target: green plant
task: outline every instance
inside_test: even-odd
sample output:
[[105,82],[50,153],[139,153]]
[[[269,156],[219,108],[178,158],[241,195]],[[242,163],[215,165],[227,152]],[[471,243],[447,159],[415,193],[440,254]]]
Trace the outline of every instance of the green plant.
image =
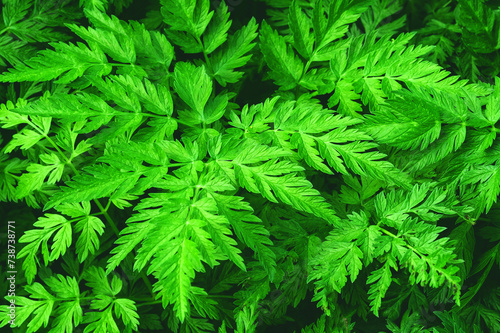
[[[135,331],[214,332],[264,332],[270,330],[313,332],[500,332],[500,287],[496,284],[500,262],[500,223],[494,219],[500,187],[499,147],[500,91],[498,51],[500,44],[497,3],[478,0],[440,1],[421,7],[414,1],[366,0],[266,1],[252,4],[267,8],[265,20],[231,14],[223,1],[214,6],[207,0],[167,0],[142,2],[95,0],[68,1],[3,0],[3,24],[0,28],[1,106],[0,197],[12,207],[8,215],[24,232],[17,245],[16,291],[4,298],[15,305],[15,326],[9,315],[13,307],[1,305],[0,327],[10,325],[15,332],[130,332]],[[16,265],[1,269],[6,278]],[[4,261],[15,257],[7,251]]]

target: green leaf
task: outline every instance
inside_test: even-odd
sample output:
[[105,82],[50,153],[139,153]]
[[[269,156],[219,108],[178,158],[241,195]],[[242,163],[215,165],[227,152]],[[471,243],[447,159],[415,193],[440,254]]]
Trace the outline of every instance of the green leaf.
[[370,4],[370,9],[361,15],[360,19],[365,29],[365,33],[369,33],[377,29],[378,36],[391,35],[396,34],[398,30],[404,26],[406,19],[406,14],[394,20],[392,16],[397,16],[399,12],[403,9],[403,5],[401,3],[384,0],[382,1],[372,1]]
[[104,12],[107,10],[108,6],[108,0],[80,0],[80,6],[82,6],[86,9],[91,10],[95,8],[96,9],[102,12]]
[[19,1],[3,1],[3,5],[2,12],[3,20],[6,27],[9,27],[20,21],[27,15],[28,11],[32,6],[32,0],[23,0]]
[[112,307],[102,306],[104,307],[99,306],[97,301],[93,301],[91,308],[102,310],[100,311],[94,311],[85,313],[83,323],[88,324],[85,328],[84,333],[97,332],[102,333],[106,332],[113,333],[119,333],[120,331],[112,315]]
[[265,60],[270,69],[269,76],[284,90],[292,89],[298,84],[303,72],[304,66],[300,59],[295,55],[292,46],[286,43],[284,37],[281,36],[275,31],[264,21],[262,24],[260,39],[262,52]]
[[51,332],[66,332],[71,330],[80,324],[83,314],[79,299],[80,295],[80,290],[76,278],[72,277],[64,276],[57,274],[57,276],[53,276],[46,280],[45,282],[61,301],[55,310],[56,317],[52,324]]
[[415,172],[433,164],[441,161],[452,153],[460,148],[466,139],[466,133],[467,133],[465,124],[455,124],[444,127],[440,135],[440,139],[433,143],[425,151],[413,151],[407,156],[409,157],[405,162],[404,168],[411,172]]
[[91,266],[84,273],[84,277],[87,282],[86,285],[93,290],[96,295],[104,295],[113,296],[118,294],[120,290],[114,290],[110,284],[108,278],[108,276],[101,267]]
[[230,197],[214,193],[213,195],[219,209],[228,219],[235,232],[236,236],[250,248],[254,251],[259,261],[266,270],[272,281],[276,272],[276,256],[270,248],[273,244],[269,237],[269,231],[261,224],[262,222],[258,217],[252,214],[253,210],[249,204],[244,201],[242,197]]
[[196,67],[189,63],[184,62],[180,62],[176,64],[174,72],[174,88],[181,99],[194,111],[202,115],[206,104],[212,92],[212,82],[206,72],[204,67]]
[[84,93],[77,95],[57,94],[40,99],[25,106],[14,109],[16,113],[34,116],[46,117],[63,118],[78,120],[89,119],[96,121],[104,121],[110,117],[120,115],[120,112],[114,109],[97,96]]
[[4,172],[0,176],[0,188],[1,196],[2,200],[14,201],[16,197],[16,188],[17,178],[28,165],[28,161],[15,158],[9,159],[9,155],[4,154],[0,156],[0,166]]
[[[347,277],[350,276],[352,282],[354,282],[361,271],[363,254],[361,250],[353,243],[332,241],[327,240],[321,247],[316,257],[312,258],[309,264],[314,268],[316,268],[310,276],[308,277],[309,281],[320,278],[323,276],[329,276],[328,283],[330,288],[340,293],[347,281]],[[314,299],[317,301],[319,294],[317,294]],[[318,288],[326,288],[326,285],[324,285]],[[323,262],[328,262],[328,265],[324,265]]]
[[[226,217],[213,214],[217,212],[216,200],[206,198],[198,201],[194,205],[194,206],[200,214],[200,219],[202,219],[213,243],[220,248],[221,251],[237,266],[244,271],[246,271],[246,267],[240,254],[241,252],[236,246],[237,244],[235,240],[231,238],[232,234],[231,230],[229,229],[230,223]],[[198,235],[201,232],[197,232]]]
[[[133,30],[133,36],[136,53],[139,63],[146,65],[161,65],[167,71],[174,57],[174,48],[168,40],[165,35],[157,31],[148,31],[142,24],[132,21],[130,24]],[[156,74],[161,76],[161,72]],[[151,76],[153,76],[152,72]]]
[[[377,151],[367,151],[378,146],[374,142],[360,140],[371,140],[371,137],[360,131],[345,128],[348,126],[356,124],[360,121],[348,117],[334,116],[324,111],[321,106],[307,102],[302,102],[293,107],[293,103],[283,103],[275,114],[275,129],[272,135],[280,145],[284,147],[282,141],[289,141],[288,136],[292,135],[290,142],[292,149],[298,149],[298,154],[312,167],[325,173],[330,173],[326,166],[322,163],[324,158],[334,170],[347,174],[346,166],[352,169],[355,173],[407,187],[410,181],[409,176],[398,169],[390,162],[382,160],[386,155]],[[323,132],[328,132],[322,136],[316,135]]]
[[216,10],[214,15],[207,28],[203,36],[204,49],[207,54],[211,54],[213,52],[227,40],[228,35],[228,31],[231,26],[232,21],[229,18],[228,8],[224,1],[221,1],[219,6]]
[[246,54],[251,51],[256,43],[252,43],[257,36],[258,25],[253,17],[247,25],[243,27],[234,34],[229,37],[225,47],[214,52],[210,62],[210,72],[220,85],[224,87],[229,83],[235,83],[239,81],[244,74],[234,69],[244,66],[250,59],[252,55]]
[[370,276],[368,277],[367,282],[370,286],[368,293],[370,302],[371,309],[376,316],[379,317],[379,310],[381,306],[382,300],[385,296],[386,293],[392,282],[392,276],[391,267],[395,268],[394,264],[393,264],[388,261],[380,268],[371,272]]
[[134,64],[136,60],[136,54],[134,45],[132,40],[124,35],[119,35],[103,29],[96,29],[89,27],[88,28],[80,27],[74,24],[69,24],[68,28],[80,37],[88,42],[96,45],[105,52],[112,58],[119,62]]
[[[40,283],[36,282],[31,285],[24,288],[30,294],[32,298],[39,299],[33,302],[36,304],[34,309],[31,309],[34,316],[30,321],[28,325],[27,333],[37,332],[43,324],[43,327],[47,327],[49,320],[51,314],[54,306],[55,301],[55,297],[48,292]],[[25,305],[21,301],[19,305]]]
[[192,281],[196,271],[202,271],[201,255],[197,247],[195,242],[185,238],[183,239],[178,238],[169,242],[160,254],[164,254],[153,261],[151,266],[147,272],[157,271],[155,275],[160,280],[155,285],[153,290],[162,296],[162,303],[164,307],[170,304],[174,304],[174,310],[181,323],[185,320],[188,313],[190,289],[192,288]]
[[168,88],[160,84],[156,85],[147,79],[141,81],[139,78],[126,75],[121,75],[112,78],[113,83],[118,83],[122,86],[124,90],[128,92],[129,96],[137,96],[138,100],[139,101],[144,104],[145,109],[156,114],[171,116],[173,111],[173,104],[170,92]]
[[325,201],[317,190],[313,189],[312,184],[304,178],[296,175],[296,172],[304,170],[300,166],[287,162],[279,162],[271,160],[257,167],[251,167],[240,164],[235,165],[235,172],[241,186],[254,193],[259,193],[268,200],[277,203],[276,196],[284,203],[290,205],[296,209],[309,213],[333,223],[336,219],[333,209]]
[[137,313],[137,308],[134,301],[127,299],[122,298],[114,299],[114,306],[115,314],[118,318],[122,318],[124,323],[127,327],[131,327],[132,329],[137,330],[139,322],[139,316]]
[[68,40],[68,36],[54,27],[60,27],[67,23],[74,21],[75,18],[81,17],[81,14],[73,12],[74,8],[70,7],[67,2],[60,2],[48,1],[41,4],[30,0],[5,0],[3,3],[2,15],[6,31],[15,36],[17,40],[30,43]]
[[116,190],[125,191],[130,190],[140,176],[140,173],[128,172],[122,172],[112,167],[106,166],[94,166],[86,169],[87,173],[77,176],[71,181],[67,183],[68,187],[63,187],[61,191],[55,194],[45,206],[45,210],[52,208],[61,203],[74,203],[96,199],[109,196]]
[[477,198],[480,204],[480,210],[488,212],[491,208],[493,204],[497,202],[498,196],[500,193],[500,170],[498,166],[494,165],[484,165],[482,166],[477,166],[465,174],[461,179],[461,184],[465,185],[470,184],[480,183],[480,186],[477,192],[478,196]]
[[310,28],[311,30],[310,22],[300,8],[296,0],[294,0],[290,7],[289,14],[289,22],[290,28],[293,34],[294,42],[294,46],[301,56],[302,56],[306,59],[310,59],[312,54],[314,41],[314,36],[310,34]]
[[101,235],[104,233],[104,223],[98,218],[94,216],[87,216],[76,223],[75,228],[75,232],[81,232],[76,244],[76,251],[78,255],[80,262],[83,262],[87,257],[89,253],[94,254],[96,249],[99,249],[99,241],[98,234]]
[[149,31],[141,24],[135,21],[131,21],[128,25],[124,22],[120,20],[115,16],[109,16],[102,12],[97,10],[92,10],[84,9],[85,14],[99,31],[104,31],[104,34],[111,33],[118,36],[120,41],[125,38],[132,41],[136,56],[137,62],[142,65],[155,66],[159,65],[163,67],[163,70],[167,70],[174,56],[174,51],[173,47],[167,39],[164,34],[157,31]]
[[456,16],[458,24],[463,27],[463,37],[467,45],[472,48],[477,52],[484,53],[488,53],[492,52],[500,46],[498,39],[498,32],[495,32],[495,20],[496,16],[490,8],[485,4],[483,0],[474,0],[468,1],[460,0],[458,3],[457,14]]
[[203,34],[213,15],[213,11],[209,13],[209,0],[161,0],[162,7],[161,10],[165,22],[174,30],[183,31],[187,32],[194,37],[198,38]]
[[[30,243],[19,252],[18,257],[19,258],[34,256],[41,244],[42,246],[42,254],[46,265],[51,261],[57,260],[61,256],[65,254],[68,248],[72,243],[72,231],[71,222],[62,216],[55,214],[46,214],[45,217],[41,217],[33,224],[34,226],[42,229],[34,229],[26,231],[24,235],[19,240],[20,243]],[[53,241],[50,253],[48,247],[48,241],[53,235]],[[36,274],[36,267],[30,269],[30,271],[34,270]],[[31,264],[29,261],[25,262],[27,266]]]
[[109,77],[105,79],[99,78],[89,78],[89,81],[96,87],[105,95],[107,100],[111,100],[124,109],[131,111],[136,114],[141,112],[141,107],[138,96],[132,92],[130,88],[128,89],[124,89],[123,85],[119,84],[117,79],[114,79],[113,77]]
[[44,50],[39,52],[39,55],[30,59],[23,64],[19,64],[10,69],[8,73],[3,73],[0,77],[0,82],[46,81],[52,80],[58,78],[57,83],[65,84],[71,82],[84,75],[85,71],[95,71],[96,75],[108,75],[111,71],[111,67],[108,62],[104,53],[97,47],[90,49],[82,43],[75,45],[71,43],[66,44],[61,43],[49,43],[55,50]]
[[[455,105],[460,105],[458,99],[451,105],[452,100],[450,95],[449,104],[445,106],[432,100],[426,99],[420,99],[416,96],[407,92],[401,92],[396,99],[389,101],[387,106],[383,105],[370,116],[367,117],[366,127],[362,127],[366,132],[382,143],[404,149],[416,150],[417,149],[424,150],[433,142],[438,139],[440,134],[442,121],[440,115],[447,112],[444,107],[452,107]],[[415,112],[418,108],[419,112]]]
[[354,87],[351,83],[343,81],[339,81],[335,87],[335,92],[331,97],[328,102],[328,107],[332,108],[340,103],[338,109],[339,113],[352,117],[359,117],[358,112],[362,111],[362,107],[360,103],[355,100],[360,99],[360,95],[354,91]]
[[315,36],[315,50],[317,51],[323,48],[333,41],[342,37],[343,37],[348,30],[348,24],[355,22],[360,16],[364,12],[368,9],[368,5],[370,1],[360,0],[356,0],[352,1],[348,0],[330,1],[327,15],[329,19],[325,20],[325,14],[322,0],[315,3],[312,20]]
[[30,47],[24,42],[19,41],[15,40],[11,37],[7,36],[0,36],[0,65],[5,67],[9,63],[12,65],[16,65],[20,63],[25,59],[30,57],[29,55],[31,52]]
[[11,153],[16,147],[20,147],[21,149],[26,150],[32,147],[44,138],[44,134],[39,133],[35,131],[24,128],[21,132],[14,134],[12,139],[5,148],[5,153]]

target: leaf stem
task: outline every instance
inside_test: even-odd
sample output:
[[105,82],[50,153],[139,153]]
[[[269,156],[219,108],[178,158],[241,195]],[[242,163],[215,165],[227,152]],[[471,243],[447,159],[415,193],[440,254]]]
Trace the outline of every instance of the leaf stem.
[[209,68],[211,67],[210,65],[210,61],[208,57],[208,55],[202,41],[201,41],[200,37],[196,37],[196,39],[198,43],[201,47],[203,51],[202,50],[205,60],[206,63]]

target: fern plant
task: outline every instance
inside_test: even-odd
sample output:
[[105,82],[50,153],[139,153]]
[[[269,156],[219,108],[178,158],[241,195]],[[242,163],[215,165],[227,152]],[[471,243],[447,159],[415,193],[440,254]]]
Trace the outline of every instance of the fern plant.
[[[17,234],[8,233],[8,251],[2,256],[5,302],[0,308],[0,327],[9,327],[15,332],[266,332],[277,330],[292,332],[500,332],[500,289],[497,284],[500,265],[500,225],[495,217],[500,186],[498,131],[500,88],[495,51],[498,47],[497,9],[481,0],[448,1],[441,10],[432,5],[417,9],[413,0],[288,0],[255,2],[267,15],[250,18],[238,5],[202,0],[121,1],[95,0],[68,1],[3,0],[0,33],[1,126],[0,191],[5,216],[17,224]],[[425,26],[413,26],[418,15]]]

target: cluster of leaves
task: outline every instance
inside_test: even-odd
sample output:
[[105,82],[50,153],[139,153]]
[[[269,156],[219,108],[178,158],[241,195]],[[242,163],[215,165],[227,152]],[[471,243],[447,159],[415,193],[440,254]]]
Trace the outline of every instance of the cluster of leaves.
[[473,0],[430,1],[425,7],[413,0],[268,0],[253,4],[266,7],[266,18],[237,15],[224,1],[190,0],[133,1],[129,0],[3,0],[0,30],[1,102],[0,198],[23,233],[16,244],[16,257],[7,252],[1,260],[17,263],[16,290],[0,308],[0,327],[9,326],[16,332],[247,332],[285,331],[316,332],[500,332],[500,240],[497,197],[500,193],[500,144],[495,135],[500,131],[500,60],[496,51],[500,48],[499,10],[493,1]]

